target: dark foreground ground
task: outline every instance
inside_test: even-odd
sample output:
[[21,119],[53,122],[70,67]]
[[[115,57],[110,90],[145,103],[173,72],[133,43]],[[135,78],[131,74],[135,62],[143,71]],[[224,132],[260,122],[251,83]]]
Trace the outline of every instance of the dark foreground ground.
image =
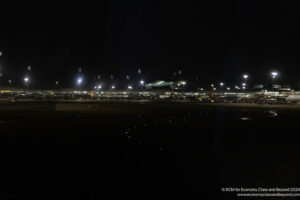
[[222,199],[226,197],[235,197],[221,192],[221,187],[287,187],[300,185],[300,160],[299,133],[300,111],[291,109],[244,108],[188,107],[149,105],[104,105],[92,112],[86,111],[56,112],[52,111],[36,112],[0,112],[0,199],[22,199],[36,197],[42,199],[48,198],[53,199],[61,198],[68,199],[97,199],[108,194],[112,196],[119,195],[124,199],[136,197],[142,199],[150,195],[158,199],[165,195],[172,196],[185,191],[197,197],[203,197],[207,195],[212,198]]

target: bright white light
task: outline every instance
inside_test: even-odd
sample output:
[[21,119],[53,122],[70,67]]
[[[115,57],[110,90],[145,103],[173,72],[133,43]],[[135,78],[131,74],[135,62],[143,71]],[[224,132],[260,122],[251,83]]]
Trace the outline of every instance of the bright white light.
[[82,82],[82,78],[78,78],[77,80],[77,84],[80,85]]
[[184,81],[181,83],[184,85],[186,85],[186,82]]
[[27,77],[24,78],[25,83],[29,82],[29,78]]
[[221,81],[220,86],[224,86],[224,83],[222,82]]
[[200,88],[201,91],[203,91],[203,88]]
[[58,85],[59,83],[57,80],[55,84]]
[[212,87],[214,87],[214,84],[209,85]]
[[98,85],[97,88],[100,89],[103,87],[100,85]]
[[228,88],[227,86],[227,90],[230,90],[229,86]]
[[242,83],[242,86],[246,86],[246,83]]
[[115,89],[115,86],[114,85],[110,88]]
[[244,75],[243,76],[244,79],[248,79],[249,76],[246,74]]
[[243,91],[246,87],[244,86],[242,87]]
[[31,71],[31,66],[29,66],[27,67],[28,71]]
[[9,84],[11,84],[13,82],[10,80],[8,80]]
[[140,82],[141,85],[144,85],[144,81],[142,79]]
[[213,88],[214,92],[216,89],[217,88]]
[[94,89],[97,89],[97,86],[95,86]]
[[279,75],[278,74],[277,72],[272,72],[271,74],[273,78],[277,78],[275,77]]
[[132,90],[130,89],[132,89],[134,88],[130,85],[129,84],[128,89]]

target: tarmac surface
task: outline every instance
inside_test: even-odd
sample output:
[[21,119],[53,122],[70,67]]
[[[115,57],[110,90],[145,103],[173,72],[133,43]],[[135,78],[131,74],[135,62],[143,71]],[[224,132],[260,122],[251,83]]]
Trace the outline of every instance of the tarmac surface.
[[196,106],[192,105],[162,104],[153,105],[145,104],[98,104],[56,105],[56,111],[32,111],[0,112],[0,170],[0,199],[22,199],[35,196],[42,199],[59,197],[67,199],[98,199],[107,193],[113,196],[122,193],[124,198],[129,197],[143,198],[149,195],[175,195],[182,192],[200,197],[206,194],[213,198],[223,199],[227,197],[232,198],[234,194],[226,194],[220,191],[222,187],[272,187],[299,186],[300,182],[299,135],[299,125],[300,114],[299,110],[284,106],[272,106],[268,105],[256,107],[242,105],[229,107],[221,105],[216,106],[206,105]]

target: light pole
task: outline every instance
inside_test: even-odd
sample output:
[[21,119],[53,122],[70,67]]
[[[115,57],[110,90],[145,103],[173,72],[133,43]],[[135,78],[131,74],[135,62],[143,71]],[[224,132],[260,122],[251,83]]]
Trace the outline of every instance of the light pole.
[[271,72],[272,77],[275,84],[275,80],[278,75],[278,72]]
[[30,80],[28,76],[25,76],[24,78],[25,88],[25,92],[28,87]]
[[246,103],[246,83],[242,83],[242,88],[244,92],[245,97],[244,98],[244,103]]
[[144,88],[145,82],[146,81],[142,80],[140,81],[141,89],[143,89]]
[[245,81],[245,82],[247,85],[247,81],[249,77],[247,74],[244,74],[243,77]]
[[245,92],[244,90],[245,94],[245,101],[243,102],[246,102],[247,94],[247,89],[246,91],[247,88],[246,87],[248,78],[249,78],[248,74],[244,74],[243,77],[245,81],[245,85],[243,85],[245,88]]
[[28,90],[31,81],[29,77],[31,73],[31,68],[32,70],[31,66],[27,66],[27,71],[28,71],[25,76],[24,79],[25,86]]
[[78,78],[77,80],[77,84],[79,87],[82,83],[82,78]]
[[222,91],[223,89],[224,83],[222,82],[220,83],[221,89]]
[[275,87],[274,86],[276,82],[276,77],[279,75],[278,72],[274,72],[276,71],[272,72],[271,71],[272,81],[273,83],[272,88],[274,91],[274,96],[276,102],[276,98]]
[[77,78],[77,82],[76,80],[77,84],[79,90],[81,94],[82,92],[81,91],[81,87],[83,80],[83,79],[84,78],[81,77]]
[[210,85],[212,89],[212,94],[214,90],[214,84],[212,84]]
[[29,82],[29,77],[26,76],[24,79],[25,84],[28,84]]

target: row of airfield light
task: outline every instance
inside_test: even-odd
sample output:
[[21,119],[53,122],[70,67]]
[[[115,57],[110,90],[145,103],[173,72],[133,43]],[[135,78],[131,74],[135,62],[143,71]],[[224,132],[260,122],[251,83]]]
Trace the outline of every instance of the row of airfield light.
[[[101,84],[94,86],[95,91],[96,90],[98,90],[102,89],[102,85]],[[133,88],[133,86],[132,85],[128,85],[127,89],[128,88],[130,90],[134,89]],[[145,83],[142,79],[140,82],[141,87],[142,85],[143,87]],[[77,84],[80,84],[82,82],[81,79],[78,79]],[[117,86],[113,85],[112,84],[111,89],[115,89],[116,87]]]
[[[240,88],[237,84],[234,88],[237,90],[239,90],[241,89],[245,90],[247,85],[247,81],[249,77],[248,73],[243,75],[244,82],[243,82],[241,87]],[[274,82],[278,75],[279,75],[278,72],[271,72],[271,76]],[[77,84],[77,86],[81,86],[83,82],[83,78],[81,77],[79,77],[76,82]],[[24,79],[24,83],[27,84],[30,82],[30,79],[27,75]],[[96,90],[98,90],[102,89],[102,85],[101,84],[94,86],[95,91]],[[140,86],[144,86],[146,81],[142,80],[139,82]],[[225,84],[222,82],[220,82],[219,85],[221,88],[222,89],[224,88]],[[217,89],[214,84],[209,85],[211,86],[212,90],[217,90]],[[133,86],[132,85],[128,85],[127,89],[132,90],[133,88]],[[113,85],[112,84],[111,89],[115,89],[116,87],[117,86]],[[231,90],[231,88],[230,87],[226,87],[226,90]],[[182,85],[186,85],[186,82],[184,81],[183,80]],[[56,84],[58,87],[59,83],[57,80],[55,84]],[[200,88],[200,90],[205,90],[202,88]],[[11,80],[9,80],[9,83],[11,83]]]
[[[77,86],[81,86],[83,82],[83,78],[81,77],[79,77],[76,82],[77,84]],[[26,85],[30,83],[30,78],[27,76],[23,78],[24,82]],[[98,89],[98,90],[102,89],[102,85],[100,84],[95,86],[94,85],[94,89]],[[140,83],[141,86],[144,86],[145,84],[144,80],[141,80]],[[133,86],[132,85],[128,85],[128,89],[131,89],[129,90],[133,89]],[[116,88],[114,84],[113,86],[112,84],[111,89],[115,89]],[[55,83],[58,87],[59,83],[58,81],[57,81]],[[9,83],[11,83],[11,80],[9,80]]]
[[[245,81],[246,82],[242,83],[242,89],[245,90],[246,88],[246,83],[249,77],[249,75],[248,74],[244,74],[243,77]],[[278,75],[279,75],[278,72],[274,71],[270,73],[273,80],[274,82]],[[83,85],[82,84],[83,82],[83,78],[81,77],[80,76],[77,80],[77,86]],[[26,85],[29,84],[30,80],[31,79],[27,76],[23,78]],[[100,85],[98,85],[93,88],[95,89],[100,89],[103,87]],[[144,86],[145,84],[144,80],[141,80],[140,83],[141,86]],[[214,84],[209,85],[211,86],[213,90],[216,90],[216,88],[214,85]],[[132,85],[128,85],[128,89],[130,90],[134,88],[133,87]],[[222,82],[220,82],[220,87],[222,88],[224,87],[224,83]],[[240,87],[236,85],[235,88],[235,89],[239,90],[240,88]],[[28,71],[31,71],[31,67],[29,65],[28,67]],[[115,85],[113,85],[112,84],[111,89],[115,89]],[[0,51],[0,57],[3,55],[2,51]],[[55,84],[56,84],[58,87],[59,83],[57,80]],[[10,84],[13,82],[10,80],[8,80],[9,84]],[[183,81],[183,85],[186,85],[186,83],[187,82]],[[225,89],[229,90],[232,88],[228,87]],[[202,87],[201,90],[204,90]]]
[[[239,87],[237,84],[234,88],[237,90],[241,90],[239,89],[243,88],[241,89],[245,90],[247,85],[247,81],[249,77],[249,75],[248,74],[244,74],[243,77],[243,78],[245,82],[242,83],[242,87]],[[273,81],[273,83],[279,74],[278,73],[278,72],[271,72],[271,76]],[[225,84],[222,82],[219,83],[219,84],[222,90],[222,88],[223,88]],[[209,85],[211,86],[213,90],[217,90],[214,84]],[[228,91],[232,89],[229,87],[227,87],[226,90],[228,90]],[[203,90],[203,88],[200,89]]]

